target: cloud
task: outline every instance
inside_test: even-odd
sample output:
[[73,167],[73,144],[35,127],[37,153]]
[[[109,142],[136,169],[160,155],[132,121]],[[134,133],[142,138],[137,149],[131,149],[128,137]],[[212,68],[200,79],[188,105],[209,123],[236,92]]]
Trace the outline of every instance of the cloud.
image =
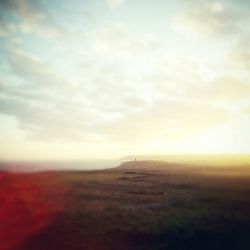
[[[85,40],[80,40],[82,46],[72,46],[57,38],[57,44],[66,47],[70,47],[70,55],[60,53],[57,46],[50,56],[50,51],[39,47],[44,53],[44,57],[34,49],[20,45],[19,48],[10,46],[6,51],[6,60],[12,77],[1,79],[0,111],[16,117],[21,128],[28,132],[30,137],[48,140],[78,140],[87,142],[92,141],[134,141],[141,142],[160,139],[162,131],[165,139],[170,141],[224,122],[231,116],[227,108],[233,102],[237,102],[245,97],[249,88],[245,83],[229,77],[219,80],[219,74],[208,62],[202,63],[199,57],[191,58],[162,45],[160,37],[150,34],[139,34],[125,25],[110,21],[105,22],[91,30],[85,35]],[[218,4],[213,7],[212,12],[220,13],[225,10]],[[215,79],[210,79],[204,74],[204,70],[214,72]],[[28,32],[33,32],[33,26]]]
[[100,129],[105,131],[105,133],[109,133],[113,141],[127,143],[136,143],[140,144],[147,143],[151,143],[159,141],[167,143],[170,143],[184,137],[198,133],[212,126],[212,127],[225,122],[229,117],[227,112],[222,109],[216,109],[196,102],[192,102],[185,100],[170,99],[168,100],[163,100],[157,103],[143,112],[136,114],[132,114],[125,117],[109,127],[105,126]]
[[[231,102],[237,102],[248,95],[249,88],[246,84],[230,78],[210,80],[205,79],[200,68],[196,63],[184,58],[175,59],[163,53],[160,56],[151,52],[156,44],[144,37],[138,38],[122,26],[105,26],[91,34],[91,47],[83,54],[79,54],[79,66],[74,73],[75,77],[72,81],[60,74],[52,64],[23,50],[11,47],[7,50],[9,66],[15,78],[1,81],[0,109],[3,113],[15,116],[19,122],[20,127],[28,132],[31,137],[46,140],[59,140],[57,139],[88,141],[134,141],[141,142],[156,138],[160,139],[161,132],[170,141],[180,137],[186,136],[229,119]],[[144,55],[149,56],[150,60],[145,60]],[[216,105],[221,102],[225,105]],[[130,131],[136,131],[136,134]],[[149,135],[147,131],[151,131]]]
[[219,1],[206,0],[194,1],[190,0],[192,1],[188,1],[188,5],[185,9],[181,11],[175,16],[173,25],[176,30],[200,35],[203,36],[217,35],[215,36],[233,35],[241,33],[243,28],[245,30],[245,25],[249,20],[249,16],[247,12],[243,8],[239,8],[225,1],[217,2]]
[[26,83],[30,84],[29,83],[35,87],[42,86],[46,81],[53,82],[54,84],[58,83],[59,79],[58,78],[56,82],[54,78],[54,73],[50,66],[45,63],[39,58],[18,49],[10,49],[8,54],[8,58],[10,65],[15,73],[25,80],[31,80]]
[[242,80],[228,76],[226,76],[210,81],[210,83],[206,85],[200,85],[194,86],[186,92],[185,96],[188,98],[195,98],[198,100],[205,102],[211,102],[215,104],[221,103],[228,107],[229,109],[233,106],[237,106],[237,102],[248,99],[250,95],[250,82],[248,81]]
[[2,19],[2,21],[0,18],[0,38],[3,38],[16,31],[17,30],[16,25],[8,22]]
[[34,34],[41,37],[46,38],[59,37],[63,35],[64,33],[63,29],[50,17],[52,16],[48,14],[46,5],[42,1],[30,0],[25,0],[21,1],[19,0],[5,1],[5,0],[0,2],[0,36],[5,37],[14,34],[18,31],[24,34]]
[[91,36],[94,43],[93,49],[94,49],[96,53],[101,53],[105,57],[109,56],[110,57],[114,56],[118,57],[122,56],[123,57],[133,57],[135,54],[138,55],[138,53],[145,53],[146,50],[156,48],[157,44],[157,39],[153,36],[149,34],[146,34],[142,37],[138,37],[133,33],[124,25],[117,23],[106,22],[100,27],[92,32]]
[[[89,111],[85,106],[79,109],[79,105],[84,104],[84,99],[77,101],[74,99],[77,93],[73,86],[54,71],[52,67],[38,58],[19,50],[9,51],[9,62],[11,66],[13,74],[18,76],[17,81],[4,82],[2,85],[0,99],[0,106],[1,112],[15,116],[20,123],[21,127],[29,131],[36,137],[41,136],[46,137],[57,138],[70,137],[77,138],[84,137],[84,130],[88,124],[86,122],[89,118]],[[68,94],[73,94],[72,97],[68,97]]]
[[125,0],[106,0],[107,5],[112,9],[116,9],[121,6],[125,3]]
[[15,79],[7,79],[1,83],[0,108],[1,112],[15,116],[18,120],[22,128],[29,131],[29,134],[37,138],[43,137],[53,139],[70,138],[73,140],[90,140],[104,137],[96,132],[95,128],[118,120],[130,113],[141,111],[150,104],[151,100],[144,96],[145,91],[148,91],[147,87],[125,79],[115,67],[111,64],[106,64],[96,65],[96,57],[93,62],[82,67],[78,73],[80,78],[75,81],[71,81],[60,75],[53,66],[45,61],[22,50],[9,47],[8,53],[8,61]]
[[250,51],[249,44],[250,34],[250,30],[249,33],[247,33],[241,36],[238,40],[231,53],[231,58],[235,67],[242,67],[249,71],[250,67]]

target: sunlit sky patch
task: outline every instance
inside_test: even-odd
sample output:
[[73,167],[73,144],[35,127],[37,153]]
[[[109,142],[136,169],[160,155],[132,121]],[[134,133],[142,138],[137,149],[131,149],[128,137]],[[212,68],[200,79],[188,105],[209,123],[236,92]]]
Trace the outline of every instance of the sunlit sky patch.
[[76,0],[72,1],[24,0],[0,0],[0,141],[0,159],[68,159],[111,158],[131,154],[208,153],[250,153],[250,49],[249,45],[250,33],[250,1],[210,0],[179,0],[175,1],[157,0]]

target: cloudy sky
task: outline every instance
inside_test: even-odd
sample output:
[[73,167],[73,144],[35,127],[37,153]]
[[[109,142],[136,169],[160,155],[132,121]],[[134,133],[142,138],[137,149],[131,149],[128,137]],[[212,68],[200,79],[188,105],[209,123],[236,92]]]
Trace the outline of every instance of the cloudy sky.
[[130,154],[209,153],[250,153],[250,6],[250,0],[175,0],[54,0],[0,0],[0,159],[66,159],[115,158]]

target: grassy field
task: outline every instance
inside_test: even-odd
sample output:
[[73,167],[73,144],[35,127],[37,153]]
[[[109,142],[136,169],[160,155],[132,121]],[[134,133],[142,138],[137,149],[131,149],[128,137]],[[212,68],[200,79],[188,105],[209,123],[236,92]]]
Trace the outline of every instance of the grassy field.
[[99,250],[158,250],[162,249],[171,250],[245,250],[250,249],[250,165],[224,167],[226,166],[198,166],[151,161],[124,162],[120,167],[107,170],[91,171],[61,171],[19,174],[2,172],[0,176],[0,250],[7,250]]

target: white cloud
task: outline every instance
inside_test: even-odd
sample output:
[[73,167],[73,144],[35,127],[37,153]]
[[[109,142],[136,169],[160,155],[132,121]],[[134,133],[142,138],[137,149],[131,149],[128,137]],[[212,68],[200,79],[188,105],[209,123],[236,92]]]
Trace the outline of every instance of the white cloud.
[[25,0],[21,1],[17,0],[11,1],[2,1],[0,4],[0,12],[5,13],[3,18],[0,19],[0,38],[1,36],[5,37],[9,35],[13,35],[17,31],[26,34],[34,34],[41,37],[46,38],[60,37],[64,34],[64,30],[58,24],[54,22],[48,14],[44,5],[39,1]]
[[234,6],[232,6],[226,2],[220,2],[208,0],[198,1],[194,1],[190,0],[192,1],[188,1],[188,6],[177,14],[175,15],[173,25],[174,29],[178,31],[187,33],[196,34],[203,36],[217,35],[219,36],[240,34],[239,33],[246,27],[245,24],[249,20],[248,13],[244,11],[238,9]]
[[105,0],[107,4],[111,9],[115,9],[121,6],[125,3],[125,0]]
[[198,102],[191,102],[189,100],[167,99],[166,100],[162,100],[143,112],[135,114],[131,114],[116,122],[111,126],[104,126],[100,129],[106,133],[110,134],[111,139],[118,142],[131,143],[149,143],[153,141],[159,141],[167,143],[173,142],[181,138],[198,133],[199,131],[203,131],[212,126],[225,122],[228,118],[228,114],[224,109],[213,108]]
[[[47,62],[33,52],[27,52],[27,47],[16,49],[10,48],[6,53],[11,73],[16,79],[6,79],[1,86],[0,105],[1,112],[17,117],[20,126],[35,138],[50,139],[60,139],[88,141],[129,141],[160,140],[161,134],[165,135],[166,140],[174,140],[178,137],[187,135],[225,121],[231,115],[228,107],[239,100],[246,97],[249,89],[247,84],[235,78],[225,76],[224,81],[220,78],[226,71],[222,62],[221,73],[216,62],[211,65],[209,60],[203,60],[203,56],[209,57],[208,53],[200,54],[185,55],[178,51],[179,48],[165,46],[162,37],[145,33],[134,32],[125,25],[114,22],[105,22],[90,30],[76,44],[68,44],[66,40],[61,40],[56,26],[45,25],[45,19],[43,14],[37,16],[29,13],[30,9],[25,5],[17,10],[23,21],[17,27],[25,34],[38,34],[43,37],[54,35],[57,46],[49,56],[50,50],[43,49]],[[204,5],[200,4],[195,8],[182,14],[189,20],[185,25],[199,25],[195,29],[202,32],[212,32],[229,28],[228,23],[224,26],[221,22],[227,21],[228,16],[226,7],[221,3],[204,1]],[[59,55],[57,50],[59,46],[69,48],[69,54]],[[119,7],[124,1],[108,1],[111,8]],[[69,73],[59,71],[60,66]],[[31,46],[31,51],[38,49]]]
[[148,87],[139,82],[136,82],[137,78],[130,78],[126,80],[123,75],[127,72],[120,72],[119,68],[114,68],[112,64],[98,64],[97,56],[90,53],[92,63],[84,65],[78,72],[78,79],[74,82],[69,81],[59,74],[51,64],[45,62],[39,58],[21,50],[10,48],[8,52],[8,58],[10,66],[14,75],[19,76],[17,81],[6,81],[1,86],[2,90],[0,98],[1,106],[1,112],[15,116],[20,123],[21,127],[27,130],[36,137],[51,138],[65,138],[90,140],[104,137],[96,132],[94,138],[92,132],[96,127],[112,123],[132,112],[139,112],[147,107],[151,102],[151,98],[144,94],[146,90],[150,93]]
[[92,31],[92,42],[94,42],[93,48],[96,52],[101,54],[106,57],[129,57],[137,55],[144,52],[149,49],[157,49],[157,39],[150,34],[146,34],[142,37],[140,36],[138,37],[127,28],[126,26],[119,24],[109,22],[105,22],[101,27],[96,30]]
[[239,39],[232,51],[231,56],[231,58],[235,67],[241,67],[245,68],[249,73],[250,65],[250,51],[249,44],[250,34],[250,30],[249,33],[245,34],[239,38]]
[[[105,140],[124,141],[131,141],[136,138],[138,142],[155,138],[160,139],[161,131],[170,140],[174,140],[178,137],[187,135],[214,125],[225,122],[230,113],[227,107],[233,101],[237,101],[244,97],[249,88],[243,83],[227,79],[218,81],[218,77],[211,81],[205,78],[200,65],[194,60],[183,57],[179,58],[171,56],[158,45],[157,39],[147,35],[138,37],[123,26],[107,24],[91,33],[90,37],[91,45],[84,53],[78,54],[79,67],[74,69],[74,80],[67,79],[58,72],[51,63],[46,62],[37,56],[32,55],[22,50],[10,48],[8,52],[8,58],[10,66],[14,75],[18,76],[18,81],[5,81],[1,88],[0,102],[1,112],[15,116],[18,120],[21,127],[30,133],[32,137],[46,139],[61,139],[89,141]],[[156,129],[148,135],[146,134],[152,127]],[[224,105],[216,105],[221,102],[222,100]],[[137,135],[130,132],[136,131]],[[206,69],[210,66],[205,64]]]

